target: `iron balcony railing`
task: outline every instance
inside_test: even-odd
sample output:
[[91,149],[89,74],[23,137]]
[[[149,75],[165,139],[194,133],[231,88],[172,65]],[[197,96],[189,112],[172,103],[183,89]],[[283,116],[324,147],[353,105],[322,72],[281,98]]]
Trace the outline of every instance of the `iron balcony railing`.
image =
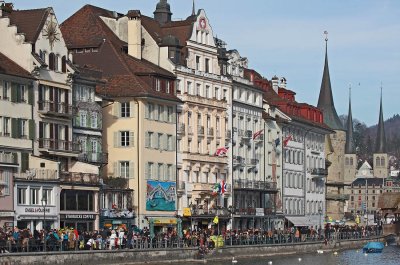
[[[266,215],[270,215],[275,211],[271,208],[241,208],[237,209],[234,209],[234,214],[239,215],[250,215],[255,216],[261,213],[261,214]],[[257,209],[262,209],[262,212],[257,212]]]
[[244,189],[253,190],[272,191],[276,191],[277,189],[277,183],[275,182],[258,181],[250,180],[234,180],[234,189]]
[[39,143],[39,148],[57,151],[76,152],[80,152],[81,148],[80,144],[78,143],[73,142],[69,141],[54,139],[44,138],[40,138],[38,139]]
[[207,131],[207,136],[209,137],[213,137],[214,135],[214,128],[208,128]]
[[192,216],[203,216],[201,215],[208,216],[220,216],[218,217],[225,216],[230,216],[230,214],[229,210],[225,208],[215,209],[207,209],[199,208],[195,208],[191,210]]
[[13,164],[18,164],[18,157],[16,153],[5,153],[1,152],[0,155],[0,163]]
[[198,130],[198,135],[204,136],[204,126],[198,125],[198,129],[197,132]]
[[101,184],[99,175],[95,174],[78,173],[70,172],[60,173],[60,182],[66,183],[77,184],[88,184],[99,185]]
[[322,178],[327,176],[328,174],[328,170],[324,168],[313,168],[311,171],[311,175],[312,175],[316,177],[320,177]]
[[38,102],[38,106],[39,112],[40,112],[57,115],[67,116],[71,116],[74,114],[73,111],[73,107],[72,105],[61,102],[44,101],[40,101]]
[[82,162],[92,163],[107,164],[108,162],[108,153],[96,152],[85,152],[87,153],[83,153],[78,156],[78,160]]

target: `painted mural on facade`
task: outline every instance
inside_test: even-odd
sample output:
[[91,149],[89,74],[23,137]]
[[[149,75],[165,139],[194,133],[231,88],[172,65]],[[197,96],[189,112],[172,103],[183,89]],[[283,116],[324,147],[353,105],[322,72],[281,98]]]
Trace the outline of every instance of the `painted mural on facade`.
[[148,180],[147,183],[146,211],[176,211],[176,182],[166,182],[152,181]]

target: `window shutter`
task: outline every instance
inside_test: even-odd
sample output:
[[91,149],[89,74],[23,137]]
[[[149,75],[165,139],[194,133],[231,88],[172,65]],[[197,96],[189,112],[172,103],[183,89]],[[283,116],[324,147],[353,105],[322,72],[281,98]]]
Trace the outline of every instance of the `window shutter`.
[[33,87],[34,86],[30,85],[28,87],[28,104],[33,105],[34,105],[34,92]]
[[150,139],[151,141],[150,136],[149,132],[145,132],[145,148],[150,148]]
[[145,163],[145,179],[149,179],[149,174],[150,176],[149,170],[150,172],[149,167],[149,163],[147,163],[149,162]]
[[167,134],[163,134],[161,137],[162,143],[160,149],[163,150],[168,150],[167,139]]
[[177,177],[176,176],[176,166],[174,165],[172,165],[172,181],[176,181]]
[[93,112],[88,111],[86,117],[86,127],[91,128],[92,113]]
[[129,179],[134,179],[134,165],[133,161],[129,161]]
[[170,151],[176,151],[176,143],[177,145],[176,140],[176,136],[172,136],[172,150]]
[[33,120],[29,120],[29,138],[30,140],[34,140],[35,138],[35,121]]
[[121,108],[121,104],[119,102],[115,102],[113,105],[113,109],[114,113],[112,114],[114,114],[114,118],[119,118],[121,114],[120,115]]
[[119,136],[119,132],[114,132],[114,147],[119,147],[120,145]]
[[14,83],[11,83],[11,89],[10,87],[11,93],[11,102],[18,102],[18,85]]
[[21,172],[26,172],[29,168],[29,154],[27,153],[21,153]]
[[114,162],[114,177],[116,178],[121,177],[119,175],[119,171],[118,162]]
[[154,146],[152,146],[156,149],[160,148],[159,147],[159,143],[160,144],[158,140],[158,134],[156,133],[153,134],[153,139],[152,139],[154,143]]
[[134,147],[134,133],[135,132],[131,131],[129,133],[129,145],[130,147]]
[[129,102],[129,109],[130,117],[134,117],[135,116],[134,113],[134,104],[131,102]]
[[151,107],[147,104],[145,107],[145,118],[148,119],[149,119],[149,111],[150,113],[149,108]]
[[11,121],[11,137],[14,138],[18,138],[19,133],[18,132],[18,119],[14,118],[12,118]]
[[172,123],[176,123],[176,116],[177,114],[174,110],[174,108],[172,108],[172,115],[171,113],[172,117]]
[[97,129],[101,129],[103,128],[102,125],[102,112],[100,112],[102,111],[98,112],[97,117]]
[[159,120],[159,110],[157,105],[156,104],[153,110],[154,116],[153,114],[153,119],[157,121]]

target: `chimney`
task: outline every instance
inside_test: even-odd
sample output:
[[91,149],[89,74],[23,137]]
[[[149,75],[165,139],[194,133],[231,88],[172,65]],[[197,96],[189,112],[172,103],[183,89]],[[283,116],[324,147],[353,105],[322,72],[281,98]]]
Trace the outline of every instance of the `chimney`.
[[128,54],[140,60],[142,59],[142,33],[141,18],[141,14],[139,10],[130,10],[127,15],[128,19]]
[[280,81],[280,87],[285,88],[286,90],[287,81],[286,83],[286,78],[284,77],[282,77]]
[[276,76],[272,77],[272,87],[276,94],[277,93],[278,95],[279,80],[279,78],[275,75]]

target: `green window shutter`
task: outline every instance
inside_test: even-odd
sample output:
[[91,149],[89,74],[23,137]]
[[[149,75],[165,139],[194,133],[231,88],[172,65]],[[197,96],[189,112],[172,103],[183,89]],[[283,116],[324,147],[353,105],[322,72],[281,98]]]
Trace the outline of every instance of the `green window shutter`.
[[21,172],[26,172],[29,168],[29,154],[27,153],[21,153]]
[[97,129],[102,129],[102,114],[101,110],[98,114],[97,121]]
[[134,163],[133,161],[129,161],[129,179],[134,179]]
[[129,145],[130,147],[134,147],[134,133],[135,132],[131,131],[129,133]]
[[88,111],[87,114],[86,126],[87,128],[91,128],[92,113],[93,112]]
[[34,105],[34,89],[32,85],[27,86],[28,88],[28,104],[33,105]]
[[18,119],[14,118],[12,118],[11,121],[11,137],[14,138],[18,138],[19,133],[18,130]]
[[18,102],[18,85],[16,83],[12,83],[11,86],[11,102]]
[[150,146],[150,137],[149,132],[145,132],[145,148],[149,148]]
[[121,104],[118,102],[114,102],[113,106],[114,118],[119,118],[121,114],[120,115],[121,109]]
[[102,153],[102,144],[101,140],[98,140],[97,143],[97,153]]
[[119,171],[118,162],[114,162],[114,175],[113,173],[114,178],[116,178],[121,177],[119,175]]
[[91,153],[92,151],[92,143],[90,139],[87,139],[86,144],[86,153]]
[[120,146],[119,139],[119,132],[114,132],[114,147],[119,147]]
[[35,121],[33,120],[29,120],[29,138],[30,140],[34,140],[35,138]]
[[149,115],[150,111],[149,108],[151,107],[147,104],[145,107],[145,118],[148,119],[149,119]]
[[80,114],[79,111],[75,117],[75,126],[78,126],[79,128],[80,124]]

